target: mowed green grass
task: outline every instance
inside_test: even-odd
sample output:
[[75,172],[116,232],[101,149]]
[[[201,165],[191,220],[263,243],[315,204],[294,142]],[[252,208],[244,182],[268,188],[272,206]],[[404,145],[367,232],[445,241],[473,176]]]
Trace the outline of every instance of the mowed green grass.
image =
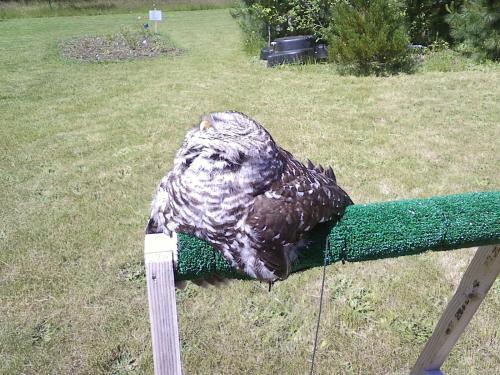
[[[168,169],[185,133],[206,111],[241,110],[264,124],[278,143],[300,158],[333,165],[339,182],[358,203],[500,189],[500,70],[497,65],[447,73],[423,73],[385,78],[339,77],[332,66],[314,65],[267,69],[261,62],[242,53],[239,30],[227,10],[169,13],[159,28],[186,52],[179,57],[84,65],[60,58],[58,43],[74,36],[116,33],[123,25],[140,24],[135,15],[11,20],[0,22],[0,374],[152,374],[152,359],[145,283],[142,270],[143,231],[155,185]],[[471,249],[328,267],[315,374],[406,374],[414,363],[473,254]],[[177,294],[184,373],[189,374],[303,374],[308,373],[321,283],[321,268],[294,275],[268,292],[264,283],[237,281],[222,289],[202,289],[191,285]],[[495,374],[500,371],[499,345],[500,285],[497,281],[443,368],[449,374]]]
[[25,0],[21,1],[17,0],[8,0],[0,2],[0,19],[8,19],[28,17],[39,17],[100,15],[106,14],[146,12],[154,7],[166,11],[202,10],[228,8],[235,5],[237,1],[231,0],[155,0],[154,3],[148,0]]

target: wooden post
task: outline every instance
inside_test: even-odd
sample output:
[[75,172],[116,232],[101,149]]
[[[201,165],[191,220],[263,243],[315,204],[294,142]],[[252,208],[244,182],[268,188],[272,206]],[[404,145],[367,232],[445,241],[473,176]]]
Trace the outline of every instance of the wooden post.
[[500,272],[500,245],[479,246],[461,281],[455,294],[449,302],[432,335],[426,344],[415,365],[409,375],[437,375],[442,374],[440,368],[450,352],[476,311]]
[[177,252],[177,236],[169,237],[164,234],[147,234],[145,238],[145,245],[144,252],[149,305],[154,366],[154,375],[181,375],[181,362],[177,315],[174,276],[174,264]]

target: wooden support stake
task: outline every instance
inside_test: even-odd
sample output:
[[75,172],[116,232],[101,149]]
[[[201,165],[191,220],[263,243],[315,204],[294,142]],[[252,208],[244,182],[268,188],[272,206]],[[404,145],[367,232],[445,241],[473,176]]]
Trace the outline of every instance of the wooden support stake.
[[164,234],[148,234],[145,238],[145,245],[144,252],[150,316],[154,366],[154,375],[181,375],[181,364],[176,302],[174,279],[174,263],[176,259],[176,236],[169,237]]
[[440,368],[467,325],[473,316],[500,272],[500,245],[480,246],[463,276],[456,292],[449,303],[439,321],[432,335],[426,344],[415,365],[409,375],[442,374]]

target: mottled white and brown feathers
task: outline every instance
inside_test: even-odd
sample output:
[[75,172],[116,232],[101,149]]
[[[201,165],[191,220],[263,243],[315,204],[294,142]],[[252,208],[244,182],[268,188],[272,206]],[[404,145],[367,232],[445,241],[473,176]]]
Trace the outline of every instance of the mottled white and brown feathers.
[[198,126],[187,133],[183,144],[176,156],[173,169],[161,181],[152,204],[147,233],[163,232],[169,234],[173,231],[191,234],[207,241],[234,267],[257,279],[270,282],[286,278],[290,272],[291,265],[297,258],[309,231],[319,223],[338,220],[351,201],[347,194],[338,186],[332,168],[325,170],[320,166],[314,167],[310,161],[306,167],[288,152],[277,146],[271,136],[260,124],[240,112],[216,112],[206,116]]

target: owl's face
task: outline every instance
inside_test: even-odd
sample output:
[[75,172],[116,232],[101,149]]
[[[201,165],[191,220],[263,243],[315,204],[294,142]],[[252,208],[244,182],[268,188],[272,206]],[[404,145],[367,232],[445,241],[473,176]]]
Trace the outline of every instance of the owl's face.
[[268,151],[269,147],[275,148],[275,144],[272,138],[266,130],[258,123],[246,116],[238,112],[214,112],[202,118],[201,123],[187,133],[183,145],[178,156],[201,156],[201,158],[211,160],[224,160],[230,163],[241,164],[243,160],[260,157],[263,151]]

